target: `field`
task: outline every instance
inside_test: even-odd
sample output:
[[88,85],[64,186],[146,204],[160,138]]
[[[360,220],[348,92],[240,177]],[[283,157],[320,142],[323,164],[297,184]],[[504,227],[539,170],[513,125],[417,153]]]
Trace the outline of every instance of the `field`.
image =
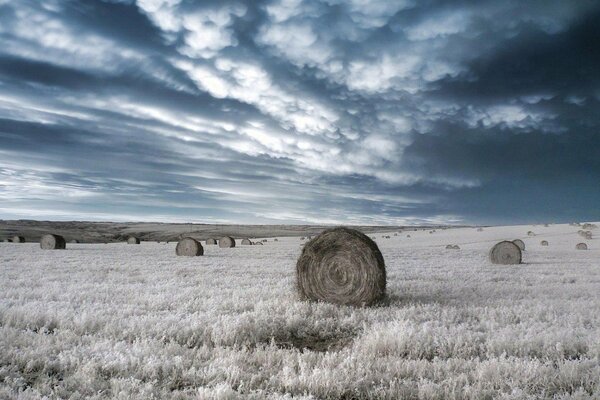
[[[110,244],[68,244],[65,251],[42,251],[36,243],[14,244],[0,242],[0,398],[77,398],[338,399],[600,399],[600,239],[584,240],[576,233],[579,227],[569,225],[488,227],[481,233],[472,228],[406,232],[385,240],[380,233],[374,235],[387,263],[387,303],[373,308],[356,308],[299,302],[294,291],[295,262],[302,248],[299,237],[268,238],[264,246],[239,246],[231,250],[206,245],[204,257],[174,257],[175,243]],[[522,266],[491,265],[487,259],[488,249],[498,240],[522,238],[527,245]],[[574,250],[577,242],[588,242],[589,251]],[[445,250],[448,243],[459,244],[461,250]],[[549,247],[539,246],[542,239],[548,240]],[[536,237],[525,234],[532,229]]]

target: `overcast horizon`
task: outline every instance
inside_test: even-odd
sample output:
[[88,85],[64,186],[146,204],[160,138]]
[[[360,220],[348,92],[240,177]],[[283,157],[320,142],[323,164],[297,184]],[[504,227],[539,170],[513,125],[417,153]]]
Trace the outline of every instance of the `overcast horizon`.
[[443,1],[328,0],[218,1],[160,0],[62,1],[0,1],[0,219],[179,222],[253,224],[342,224],[367,225],[448,224],[517,224],[600,220],[600,3],[589,1],[460,1],[451,5]]

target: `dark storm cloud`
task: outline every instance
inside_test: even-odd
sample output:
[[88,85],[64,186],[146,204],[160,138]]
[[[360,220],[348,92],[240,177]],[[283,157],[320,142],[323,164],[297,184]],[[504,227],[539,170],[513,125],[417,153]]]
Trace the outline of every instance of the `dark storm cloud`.
[[599,142],[600,64],[600,8],[592,2],[426,2],[402,1],[280,0],[249,2],[172,0],[0,2],[0,215],[7,217],[275,222],[386,223],[421,222],[489,222],[600,219],[600,149]]

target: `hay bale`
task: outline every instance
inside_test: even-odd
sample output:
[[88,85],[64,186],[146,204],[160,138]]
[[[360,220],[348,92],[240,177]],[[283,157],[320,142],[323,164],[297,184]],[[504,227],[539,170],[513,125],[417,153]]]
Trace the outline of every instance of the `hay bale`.
[[229,236],[225,236],[219,239],[219,247],[222,248],[234,248],[236,243],[234,238]]
[[596,229],[597,227],[597,225],[589,223],[586,223],[582,225],[582,228],[586,230],[592,229]]
[[493,246],[489,253],[490,261],[494,264],[510,265],[515,264],[520,264],[522,260],[522,255],[521,250],[519,246],[513,242],[507,241],[502,241]]
[[297,288],[300,298],[304,300],[322,301],[342,305],[369,306],[383,299],[385,295],[386,281],[386,272],[383,257],[374,241],[359,231],[347,228],[340,227],[326,230],[305,245],[297,262],[296,270],[297,280]]
[[79,241],[79,240],[74,239],[69,242],[75,244],[81,243]]
[[208,238],[208,240],[207,238],[205,242],[206,244],[207,245],[215,245],[217,244],[217,240],[213,238]]
[[411,235],[409,234],[405,237],[410,238],[411,238]]
[[535,236],[535,233],[532,231],[528,231],[527,234],[529,236]]
[[276,238],[273,240],[277,242],[279,240]]
[[547,223],[543,225],[545,226],[543,227],[549,227],[549,224]]
[[460,247],[458,245],[454,245],[454,249],[459,250],[460,250]]
[[477,232],[482,232],[483,230],[483,228],[479,227],[478,229],[477,227]]
[[[267,239],[263,239],[262,242],[268,242],[268,240]],[[309,238],[310,240],[310,237]]]
[[176,247],[176,256],[189,256],[191,257],[196,256],[202,256],[204,253],[203,248],[200,242],[195,239],[190,237],[186,237],[179,241]]
[[525,244],[522,240],[518,239],[514,239],[516,240],[513,240],[513,243],[517,245],[521,251],[524,251],[525,249]]
[[13,235],[12,242],[15,243],[25,243],[25,238],[22,236],[15,235],[14,237]]
[[242,238],[241,245],[252,245],[252,243],[248,238],[244,238],[243,240]]
[[301,237],[300,240],[305,240],[305,237]]
[[41,237],[40,244],[41,249],[47,250],[62,249],[66,249],[66,242],[63,236],[52,234],[46,234]]
[[449,243],[446,247],[446,249],[458,250],[461,248],[458,245],[450,244]]
[[576,245],[576,249],[579,250],[588,250],[588,247],[586,243],[579,243]]
[[252,244],[257,245],[261,245],[262,247],[263,243],[261,242],[255,242]]
[[141,242],[139,238],[134,236],[129,236],[127,240],[127,244],[140,244]]
[[548,241],[544,240],[543,240],[540,242],[541,246],[547,246],[549,245]]

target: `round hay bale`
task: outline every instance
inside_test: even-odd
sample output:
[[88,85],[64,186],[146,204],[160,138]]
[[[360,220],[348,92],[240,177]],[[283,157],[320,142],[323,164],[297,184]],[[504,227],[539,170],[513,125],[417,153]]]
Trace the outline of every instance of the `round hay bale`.
[[242,245],[250,245],[254,244],[247,238],[243,238],[245,239],[242,239],[241,244]]
[[588,247],[586,243],[579,243],[576,245],[576,249],[579,250],[588,250]]
[[597,227],[597,225],[590,223],[587,223],[583,224],[582,228],[585,229],[589,230],[590,229],[596,229]]
[[189,256],[191,257],[196,256],[202,256],[204,253],[203,248],[200,242],[195,239],[190,237],[186,237],[178,242],[176,249],[176,256]]
[[513,242],[507,241],[502,241],[493,246],[489,254],[490,261],[494,264],[510,265],[513,264],[520,264],[522,260],[522,255],[521,250],[519,246]]
[[225,236],[220,239],[219,240],[219,247],[222,248],[231,248],[235,247],[235,240],[233,237],[227,236]]
[[305,245],[297,262],[296,270],[297,280],[297,288],[300,298],[304,300],[321,301],[342,305],[369,306],[383,299],[385,295],[386,281],[386,273],[383,256],[374,241],[359,231],[347,228],[340,227],[326,230]]
[[301,237],[300,240],[305,240],[305,237]]
[[411,238],[411,235],[409,234],[405,237],[410,238]]
[[517,245],[521,251],[524,251],[525,249],[525,244],[522,240],[518,239],[514,239],[516,240],[513,240],[513,243]]
[[25,243],[25,238],[22,236],[15,235],[14,237],[13,235],[12,242],[15,243]]
[[207,245],[215,245],[217,244],[217,240],[213,238],[208,238],[208,240],[207,238],[205,242],[206,244]]
[[[268,240],[267,239],[263,239],[262,242],[268,242]],[[310,240],[310,237],[309,238]]]
[[528,231],[527,234],[529,236],[535,236],[535,233],[532,231]]
[[79,241],[79,240],[74,239],[69,242],[75,244],[81,243]]
[[460,247],[458,245],[454,245],[454,249],[459,250],[460,250]]
[[394,236],[398,236],[398,234],[396,233],[394,233]]
[[449,244],[446,247],[446,249],[450,249],[457,250],[461,248],[457,245]]
[[273,240],[277,242],[279,240],[276,238]]
[[549,227],[549,224],[547,223],[543,225],[545,226],[543,227]]
[[547,246],[549,245],[548,241],[544,240],[543,240],[540,242],[541,246]]
[[127,244],[139,244],[141,243],[140,239],[134,236],[129,236],[127,240]]
[[47,250],[62,249],[66,249],[66,242],[63,236],[52,234],[46,234],[41,237],[40,244],[41,249]]
[[261,245],[262,247],[263,243],[261,242],[254,242],[254,245]]

